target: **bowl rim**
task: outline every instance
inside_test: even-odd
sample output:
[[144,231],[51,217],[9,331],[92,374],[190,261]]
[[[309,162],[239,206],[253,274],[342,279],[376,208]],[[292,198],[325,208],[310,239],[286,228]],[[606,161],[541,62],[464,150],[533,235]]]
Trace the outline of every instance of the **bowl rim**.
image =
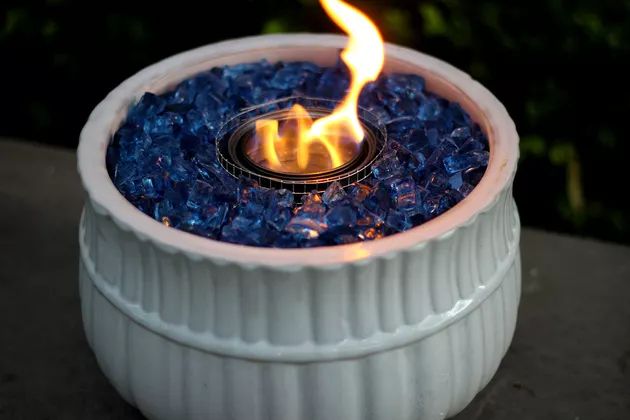
[[149,241],[168,253],[182,253],[195,260],[208,259],[220,264],[237,263],[253,267],[264,266],[298,270],[305,266],[332,268],[348,263],[363,263],[377,257],[390,257],[402,251],[425,246],[429,243],[450,237],[455,231],[471,224],[482,214],[492,209],[502,193],[511,188],[518,160],[518,135],[514,124],[504,107],[492,93],[464,72],[441,60],[411,49],[386,43],[386,63],[393,62],[427,78],[438,80],[457,90],[457,100],[483,128],[490,142],[490,157],[488,167],[480,182],[465,199],[438,217],[406,231],[375,240],[343,245],[326,246],[311,248],[267,248],[234,244],[205,238],[165,226],[134,207],[116,188],[110,178],[105,165],[105,154],[112,135],[124,117],[129,106],[136,102],[140,95],[154,86],[166,87],[209,67],[211,62],[223,62],[225,58],[255,51],[261,52],[288,49],[341,49],[348,39],[341,35],[300,33],[253,36],[214,43],[172,56],[147,67],[126,80],[112,91],[93,110],[81,132],[77,155],[79,175],[90,205],[99,214],[111,218],[116,225],[143,241]]

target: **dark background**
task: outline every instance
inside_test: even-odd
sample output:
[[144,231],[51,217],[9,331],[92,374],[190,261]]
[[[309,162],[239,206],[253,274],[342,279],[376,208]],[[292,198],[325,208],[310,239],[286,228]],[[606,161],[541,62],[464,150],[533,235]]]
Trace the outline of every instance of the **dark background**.
[[[630,113],[630,0],[484,0],[395,0],[391,1],[352,1],[374,18],[387,41],[409,46],[453,63],[486,85],[506,106],[516,123],[521,137],[521,160],[515,190],[523,224],[630,243],[630,200],[623,198],[628,192]],[[3,2],[0,6],[0,70],[2,77],[0,108],[0,136],[76,148],[78,134],[91,109],[116,85],[146,65],[175,53],[222,39],[262,33],[297,31],[337,31],[314,0],[196,1],[180,0],[164,4],[154,1],[118,1],[96,2],[64,0]]]

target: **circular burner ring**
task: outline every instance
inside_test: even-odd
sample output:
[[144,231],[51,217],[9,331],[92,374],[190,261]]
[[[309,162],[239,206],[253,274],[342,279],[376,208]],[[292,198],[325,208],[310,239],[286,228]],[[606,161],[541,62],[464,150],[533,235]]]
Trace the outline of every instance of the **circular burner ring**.
[[222,126],[217,137],[216,146],[217,158],[224,169],[237,179],[242,176],[252,179],[262,187],[291,190],[294,194],[306,194],[313,191],[322,192],[332,183],[336,181],[345,187],[362,180],[370,175],[372,164],[381,154],[386,142],[386,136],[384,128],[373,113],[359,107],[359,119],[364,130],[365,136],[356,155],[351,159],[339,167],[315,173],[284,173],[268,169],[254,162],[245,151],[245,144],[254,131],[256,121],[262,119],[274,119],[279,120],[285,118],[290,107],[295,104],[303,105],[313,117],[318,118],[329,114],[339,102],[331,100],[303,97],[288,97],[245,109]]

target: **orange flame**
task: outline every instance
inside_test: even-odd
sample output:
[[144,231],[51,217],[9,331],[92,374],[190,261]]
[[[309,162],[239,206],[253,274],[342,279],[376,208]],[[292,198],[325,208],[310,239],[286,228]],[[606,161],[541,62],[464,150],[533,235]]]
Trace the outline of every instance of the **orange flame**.
[[[269,167],[275,170],[285,170],[297,166],[297,172],[307,172],[312,155],[311,146],[318,145],[322,146],[328,157],[328,168],[332,169],[341,166],[349,160],[348,156],[341,151],[341,142],[348,138],[359,144],[364,139],[364,133],[357,114],[359,96],[363,87],[369,82],[376,80],[383,66],[384,58],[384,48],[381,36],[377,28],[366,15],[357,9],[340,0],[320,0],[321,4],[331,19],[349,35],[349,42],[340,55],[351,72],[351,82],[346,96],[331,114],[314,121],[302,106],[294,105],[289,112],[289,119],[297,122],[296,129],[282,136],[279,132],[278,120],[259,120],[256,124],[256,135],[262,145],[263,153]],[[287,156],[296,162],[287,163]]]

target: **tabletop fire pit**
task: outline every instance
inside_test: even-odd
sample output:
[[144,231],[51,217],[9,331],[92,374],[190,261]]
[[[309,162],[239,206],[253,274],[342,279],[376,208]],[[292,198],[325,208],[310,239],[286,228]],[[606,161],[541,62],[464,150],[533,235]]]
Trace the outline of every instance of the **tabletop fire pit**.
[[[462,72],[441,61],[409,49],[386,44],[382,73],[422,76],[427,92],[442,103],[458,103],[488,141],[490,158],[475,187],[432,218],[426,212],[431,190],[419,182],[426,173],[412,175],[418,214],[393,204],[381,216],[357,201],[360,191],[375,195],[383,185],[396,189],[386,170],[410,147],[401,142],[391,123],[400,120],[399,114],[384,117],[375,107],[364,108],[358,97],[368,79],[363,82],[352,105],[356,119],[312,135],[319,122],[342,111],[350,94],[329,98],[295,94],[231,109],[190,155],[177,151],[188,169],[214,168],[212,182],[199,175],[176,182],[173,169],[163,170],[161,190],[141,176],[136,190],[132,178],[119,176],[125,171],[118,151],[111,164],[110,151],[121,147],[120,133],[131,123],[146,91],[170,99],[178,86],[213,69],[232,69],[245,63],[266,63],[277,72],[282,63],[308,62],[323,69],[334,68],[348,38],[334,35],[290,34],[234,39],[183,53],[146,68],[120,85],[94,110],[82,132],[78,153],[79,171],[87,197],[80,228],[80,287],[83,319],[88,340],[104,373],[124,398],[152,419],[441,419],[459,413],[490,380],[509,345],[514,330],[520,292],[519,221],[511,190],[518,156],[518,135],[505,109],[491,93]],[[211,207],[210,219],[225,208],[220,224],[209,230],[189,229],[191,214]],[[191,197],[200,181],[208,184],[214,201],[199,207]],[[342,204],[357,211],[342,231],[333,229],[333,220],[348,221],[339,209]],[[282,208],[287,218],[268,217],[269,207],[291,195],[291,202]],[[186,212],[177,211],[178,200],[165,201],[173,191],[184,191]],[[358,226],[364,208],[370,210],[371,226]],[[296,145],[303,141],[311,152],[306,158]],[[167,101],[169,116],[183,111]],[[155,132],[143,154],[157,144]],[[251,197],[266,196],[263,208]],[[153,128],[137,123],[144,135]],[[422,120],[423,131],[435,123]]]

